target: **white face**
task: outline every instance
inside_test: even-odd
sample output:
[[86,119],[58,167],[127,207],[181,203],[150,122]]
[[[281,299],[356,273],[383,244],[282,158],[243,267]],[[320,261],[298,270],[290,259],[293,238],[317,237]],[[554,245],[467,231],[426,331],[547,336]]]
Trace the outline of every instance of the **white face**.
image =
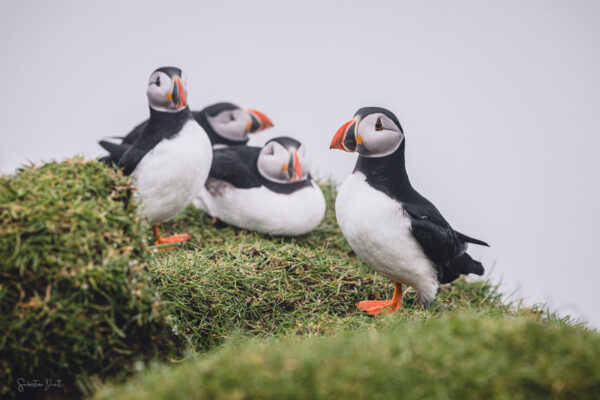
[[[183,106],[188,105],[186,100],[182,107],[182,99],[187,100],[186,78],[182,76],[181,81],[184,91],[184,95],[179,94],[179,99],[173,98],[173,91],[180,90],[176,82],[164,72],[160,71],[156,71],[150,76],[147,91],[147,96],[149,101],[149,105],[154,109],[165,112],[176,112],[183,108]],[[180,100],[177,102],[173,100]]]
[[380,113],[374,113],[366,116],[359,121],[357,129],[355,127],[357,146],[357,152],[366,157],[384,157],[396,151],[404,139],[404,135],[398,126],[388,117],[384,114]]
[[260,173],[263,177],[274,182],[283,183],[290,183],[299,181],[307,178],[308,174],[308,169],[305,148],[302,144],[297,150],[293,149],[289,150],[279,143],[275,141],[268,142],[260,153],[258,159],[257,166]]
[[217,134],[227,139],[235,141],[246,141],[248,137],[248,133],[252,122],[250,114],[246,111],[238,108],[238,109],[225,110],[212,117],[208,116],[208,121]]

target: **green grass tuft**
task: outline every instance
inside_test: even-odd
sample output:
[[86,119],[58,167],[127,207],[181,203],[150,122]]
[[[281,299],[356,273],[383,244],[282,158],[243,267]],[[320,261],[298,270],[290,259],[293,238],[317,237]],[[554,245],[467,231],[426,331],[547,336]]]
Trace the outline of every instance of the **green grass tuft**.
[[[356,257],[342,235],[335,220],[334,205],[336,192],[332,184],[327,183],[322,186],[329,206],[324,221],[314,232],[299,238],[272,237],[230,227],[217,228],[212,225],[208,216],[191,208],[162,229],[168,232],[186,232],[192,234],[193,241],[186,249],[171,253],[154,254],[147,262],[161,296],[179,320],[181,331],[189,336],[195,350],[203,351],[222,343],[229,335],[242,333],[267,337],[290,334],[323,334],[377,323],[363,313],[358,312],[354,304],[360,300],[392,298],[393,284],[388,280],[376,275]],[[533,314],[534,310],[503,304],[493,286],[486,282],[468,283],[460,279],[452,285],[444,287],[430,308],[425,309],[416,303],[414,290],[408,288],[400,318],[407,320],[427,320],[437,318],[445,312],[459,310],[498,315],[507,314]]]
[[488,314],[457,312],[432,321],[409,322],[402,318],[386,317],[387,325],[381,328],[347,332],[333,336],[306,339],[290,338],[269,343],[253,341],[223,347],[207,356],[176,367],[161,367],[150,370],[121,387],[106,387],[98,394],[97,399],[169,399],[342,399],[474,399],[596,399],[600,397],[600,372],[598,359],[600,340],[595,332],[554,322],[541,323],[530,317],[518,316],[492,316]]
[[15,176],[0,177],[0,362],[0,397],[16,396],[17,378],[28,380],[49,378],[63,380],[64,394],[75,395],[89,390],[92,376],[107,376],[130,373],[134,361],[169,356],[180,340],[172,332],[171,318],[165,311],[143,263],[143,255],[147,228],[137,215],[129,179],[99,163],[77,160],[21,169]]

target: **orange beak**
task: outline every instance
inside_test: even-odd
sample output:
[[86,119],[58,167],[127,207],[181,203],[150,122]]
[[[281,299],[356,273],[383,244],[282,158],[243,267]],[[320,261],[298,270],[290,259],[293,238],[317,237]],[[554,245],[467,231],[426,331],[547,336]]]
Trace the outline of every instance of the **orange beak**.
[[271,120],[263,113],[259,111],[249,109],[247,110],[251,117],[252,121],[248,129],[248,133],[255,133],[274,126]]
[[301,179],[302,179],[302,167],[296,150],[292,150],[293,164],[293,173],[292,177],[291,182],[295,182]]
[[354,119],[347,122],[340,127],[334,136],[330,145],[330,149],[337,149],[349,152],[354,152],[356,149],[356,143],[355,132],[354,132],[356,124],[355,123],[356,121]]
[[173,101],[178,109],[187,106],[187,100],[185,91],[182,83],[179,77],[175,76],[173,79],[173,87],[168,97]]

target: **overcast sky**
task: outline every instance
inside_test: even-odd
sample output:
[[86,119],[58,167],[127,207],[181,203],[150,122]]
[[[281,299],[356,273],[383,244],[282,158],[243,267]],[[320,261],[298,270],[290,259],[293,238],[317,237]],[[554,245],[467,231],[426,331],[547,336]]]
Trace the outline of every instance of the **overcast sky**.
[[81,154],[92,158],[102,153],[96,141],[104,136],[123,135],[148,115],[145,92],[149,72],[162,65],[178,65],[187,73],[190,104],[196,109],[221,100],[264,111],[276,125],[270,132],[255,136],[255,144],[277,135],[291,135],[306,143],[318,175],[341,181],[352,171],[356,155],[328,150],[332,135],[361,106],[383,106],[396,113],[405,129],[407,166],[413,185],[439,208],[455,229],[490,242],[491,249],[471,248],[471,255],[482,260],[493,281],[502,281],[503,289],[525,299],[528,304],[539,301],[548,302],[554,310],[581,316],[600,328],[600,189],[600,1],[437,1],[421,2],[377,1],[283,1],[93,2],[57,1],[2,2],[0,16],[0,75],[3,83],[0,99],[0,172],[9,173],[29,160],[36,162]]

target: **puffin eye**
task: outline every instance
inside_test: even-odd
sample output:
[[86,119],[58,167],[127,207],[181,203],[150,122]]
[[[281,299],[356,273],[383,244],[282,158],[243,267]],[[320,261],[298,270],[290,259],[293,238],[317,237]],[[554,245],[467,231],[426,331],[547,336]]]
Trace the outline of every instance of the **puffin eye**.
[[380,131],[383,130],[383,126],[381,120],[381,119],[379,116],[378,118],[375,125],[375,129],[376,131]]
[[230,121],[234,121],[235,120],[235,116],[232,112],[230,115]]
[[160,78],[160,76],[157,76],[155,82],[153,82],[157,85],[156,86],[160,87],[161,83]]

